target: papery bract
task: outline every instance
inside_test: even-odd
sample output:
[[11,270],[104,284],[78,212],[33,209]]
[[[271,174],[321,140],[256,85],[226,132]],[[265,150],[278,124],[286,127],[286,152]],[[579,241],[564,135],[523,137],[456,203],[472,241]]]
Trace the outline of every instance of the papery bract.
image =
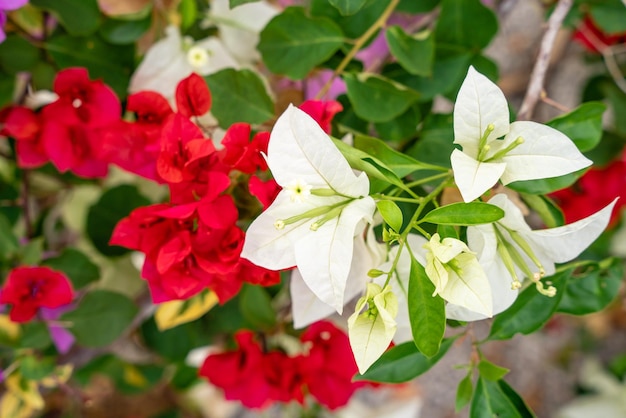
[[254,175],[249,178],[248,189],[250,194],[258,199],[262,204],[264,209],[267,209],[272,203],[280,191],[281,189],[274,179],[268,179],[266,182]]
[[0,303],[11,304],[10,319],[15,322],[26,322],[32,319],[41,307],[52,308],[60,307],[69,303],[73,300],[73,289],[70,281],[64,274],[47,267],[17,267],[10,271],[5,283],[0,293]]
[[454,143],[462,145],[463,151],[455,149],[450,157],[455,180],[465,202],[469,202],[479,197],[500,180],[505,185],[512,182],[561,176],[584,168],[590,165],[591,161],[584,157],[569,138],[555,129],[538,123],[527,121],[509,122],[509,112],[507,103],[503,93],[495,84],[471,67],[459,91],[454,109]]
[[267,153],[267,149],[270,135],[268,132],[258,132],[250,141],[251,127],[248,123],[235,123],[228,128],[221,142],[224,147],[220,152],[221,160],[227,165],[235,169],[245,173],[251,174],[258,170],[265,171],[268,167],[263,155]]
[[324,302],[332,306],[340,313],[343,309],[345,289],[352,258],[354,236],[362,232],[363,225],[362,220],[371,220],[376,205],[369,194],[369,180],[365,174],[355,175],[345,159],[330,139],[313,119],[297,108],[290,106],[278,120],[271,134],[268,149],[268,165],[277,182],[283,189],[269,208],[253,221],[247,232],[242,257],[268,269],[281,270],[297,265],[307,286]]
[[211,106],[211,95],[208,86],[202,77],[195,73],[191,73],[189,76],[181,80],[177,85],[175,95],[178,113],[186,117],[197,116],[201,116],[208,112]]
[[331,130],[331,122],[335,115],[343,110],[343,106],[338,102],[333,100],[327,101],[311,100],[307,100],[300,105],[299,108],[311,116],[320,126],[326,133],[330,134]]
[[36,113],[32,110],[21,106],[16,106],[9,109],[2,130],[0,134],[10,136],[16,139],[16,150],[18,166],[24,168],[36,168],[48,162],[49,158],[46,153],[41,138],[41,131],[43,122],[40,115]]

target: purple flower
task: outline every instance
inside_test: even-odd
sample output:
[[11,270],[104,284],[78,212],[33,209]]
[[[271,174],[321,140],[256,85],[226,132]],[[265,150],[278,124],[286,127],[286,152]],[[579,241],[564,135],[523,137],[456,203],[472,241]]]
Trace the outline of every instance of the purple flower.
[[7,17],[5,12],[7,11],[14,10],[18,9],[28,3],[28,0],[0,0],[0,44],[6,39],[6,35],[3,29],[5,22],[6,24]]

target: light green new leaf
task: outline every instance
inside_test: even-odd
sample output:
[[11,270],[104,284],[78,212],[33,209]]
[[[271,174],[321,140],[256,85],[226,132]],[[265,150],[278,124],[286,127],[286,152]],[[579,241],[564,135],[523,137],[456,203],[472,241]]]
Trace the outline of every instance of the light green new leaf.
[[414,103],[419,99],[419,93],[406,86],[379,75],[367,73],[352,74],[347,73],[342,76],[346,84],[348,97],[357,116],[368,121],[375,122],[383,122],[388,121],[402,114]]
[[220,127],[225,129],[237,122],[247,122],[253,124],[261,124],[274,117],[274,105],[267,91],[263,82],[255,72],[248,70],[226,69],[204,77],[212,93],[212,113],[218,120]]
[[385,352],[392,340],[397,328],[396,318],[398,311],[398,301],[390,286],[383,288],[376,284],[370,282],[367,286],[366,295],[360,298],[353,313],[348,320],[348,327],[350,344],[360,373],[362,374]]
[[396,232],[400,232],[402,227],[403,221],[403,217],[402,212],[398,205],[392,201],[386,200],[382,200],[375,203],[381,215],[387,224]]
[[427,76],[431,75],[434,61],[435,45],[434,38],[430,32],[425,32],[412,36],[408,35],[400,26],[391,26],[385,31],[385,36],[391,52],[405,70],[414,75]]
[[509,369],[498,366],[484,359],[479,362],[478,366],[478,370],[482,378],[493,381],[497,381],[502,379],[509,371]]
[[306,15],[304,8],[298,7],[289,7],[270,21],[261,33],[258,48],[262,55],[263,61],[272,72],[285,75],[296,80],[304,78],[314,67],[330,58],[342,45],[344,41],[342,29],[329,19],[310,17]]
[[455,403],[455,409],[457,413],[463,408],[471,401],[473,393],[472,375],[471,370],[459,383],[456,394]]
[[465,226],[483,224],[495,222],[504,217],[504,211],[497,206],[481,202],[476,202],[466,203],[460,202],[443,206],[433,210],[426,214],[419,222],[427,222],[436,224],[451,225],[460,225]]
[[446,322],[444,300],[438,295],[433,297],[435,287],[426,274],[423,266],[412,256],[411,259],[411,270],[409,282],[408,298],[409,304],[409,314],[413,338],[416,346],[426,357],[433,357],[438,353],[445,330]]

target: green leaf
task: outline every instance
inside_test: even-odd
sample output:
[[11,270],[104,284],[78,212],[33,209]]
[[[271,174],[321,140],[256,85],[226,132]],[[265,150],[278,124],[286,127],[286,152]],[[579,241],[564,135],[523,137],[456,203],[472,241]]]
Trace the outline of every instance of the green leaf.
[[447,44],[464,47],[469,49],[480,50],[486,47],[495,35],[498,29],[498,24],[497,19],[493,11],[482,4],[480,0],[443,0],[435,34],[436,38],[438,44]]
[[72,283],[74,289],[80,289],[100,278],[100,272],[98,266],[91,261],[87,256],[78,250],[73,248],[66,248],[59,256],[45,260],[42,264],[57,270],[61,271],[66,274]]
[[568,187],[578,180],[587,170],[587,168],[562,176],[542,179],[523,181],[518,181],[507,184],[507,187],[522,193],[533,194],[546,194]]
[[29,71],[38,63],[40,55],[38,48],[33,45],[25,39],[17,35],[9,35],[0,45],[0,67],[9,74],[13,75],[23,71]]
[[218,120],[221,127],[225,129],[237,122],[247,122],[253,124],[261,124],[274,117],[274,105],[261,79],[254,71],[226,69],[205,77],[205,79],[212,93],[212,113]]
[[626,8],[620,0],[604,0],[600,2],[590,2],[590,13],[594,21],[607,35],[616,34],[621,34],[626,32]]
[[518,412],[522,418],[536,418],[536,417],[532,410],[528,406],[525,402],[515,390],[504,380],[500,380],[498,383],[502,391],[516,407]]
[[380,17],[389,4],[391,0],[383,0],[367,1],[365,5],[355,14],[348,16],[343,16],[336,7],[335,7],[327,0],[312,0],[310,3],[310,11],[312,16],[323,17],[329,19],[335,23],[343,32],[346,38],[355,39],[363,35]]
[[556,274],[548,278],[545,278],[541,281],[550,281],[557,290],[556,296],[552,297],[545,296],[538,292],[535,286],[529,286],[520,293],[513,305],[494,319],[488,339],[491,340],[502,340],[509,339],[517,333],[528,334],[537,330],[545,324],[556,310],[565,292],[567,284],[571,277],[573,270],[571,269]]
[[330,58],[343,44],[344,40],[341,28],[331,21],[325,18],[308,17],[302,7],[289,7],[270,21],[261,33],[258,48],[268,69],[274,73],[286,75],[291,78],[296,80],[304,78],[314,67]]
[[38,349],[42,350],[50,346],[52,343],[46,322],[32,321],[21,325],[21,334],[22,336],[19,342],[19,347],[29,349]]
[[261,286],[246,284],[241,291],[239,306],[242,314],[246,320],[256,328],[265,329],[271,329],[276,323],[276,313],[271,303],[271,299],[266,290]]
[[601,264],[608,262],[608,267],[600,269],[599,265],[594,269],[590,271],[585,271],[575,275],[569,280],[564,294],[557,309],[558,312],[566,313],[576,315],[584,315],[600,311],[609,305],[617,296],[624,277],[624,268],[622,262],[618,259],[609,259]]
[[452,238],[459,239],[459,236],[456,226],[439,224],[438,226],[437,224],[437,233],[440,235],[441,239],[448,238]]
[[338,10],[341,15],[346,16],[354,15],[356,13],[369,1],[367,0],[329,0],[330,4]]
[[453,143],[454,137],[452,119],[452,114],[430,114],[424,121],[419,138],[406,152],[410,156],[444,167],[451,168],[450,156],[455,148]]
[[44,239],[41,237],[30,240],[26,245],[21,247],[19,251],[20,255],[20,265],[37,265],[40,263],[43,250]]
[[91,79],[100,78],[114,90],[121,99],[127,95],[127,89],[134,64],[134,45],[112,45],[105,42],[96,36],[85,38],[74,37],[66,35],[59,35],[51,38],[45,45],[46,50],[50,53],[57,65],[62,68],[78,66],[87,68]]
[[547,228],[552,228],[564,225],[565,221],[563,213],[555,203],[551,199],[546,196],[521,193],[522,200],[534,211],[541,217],[541,219]]
[[20,373],[25,379],[32,380],[40,380],[49,375],[53,372],[56,366],[54,358],[50,357],[37,358],[33,356],[28,356],[20,359],[19,366]]
[[419,351],[428,357],[432,357],[436,355],[440,349],[440,345],[446,328],[445,308],[443,299],[439,295],[433,296],[436,288],[426,274],[423,266],[411,255],[411,270],[409,282],[408,297],[409,304],[408,308],[412,332],[415,344]]
[[108,18],[100,28],[99,32],[103,39],[113,44],[129,44],[136,41],[149,29],[152,22],[151,15],[148,14],[145,18],[137,20],[131,20]]
[[398,205],[392,201],[386,200],[382,200],[375,203],[380,213],[384,220],[393,230],[397,232],[401,232],[403,221],[403,217],[402,212]]
[[391,26],[386,30],[385,35],[390,51],[404,69],[410,73],[415,75],[428,76],[432,75],[432,70],[434,59],[435,44],[434,39],[430,32],[423,32],[419,34],[411,36],[406,33],[400,26]]
[[53,12],[60,22],[71,35],[79,36],[92,34],[98,28],[100,16],[97,0],[31,0],[30,4],[44,9]]
[[547,122],[547,125],[552,127],[560,131],[569,137],[574,142],[581,152],[589,151],[595,147],[600,141],[602,137],[602,115],[606,109],[606,105],[600,102],[588,102],[582,104],[574,110],[566,114]]
[[407,342],[394,347],[385,352],[363,375],[357,375],[355,380],[359,380],[372,381],[386,383],[401,383],[409,381],[429,370],[434,365],[445,355],[457,337],[443,339],[436,355],[430,358],[419,352],[413,342]]
[[0,212],[0,259],[8,260],[14,253],[18,248],[18,241],[16,237],[13,232],[12,227],[5,216]]
[[95,290],[86,294],[80,301],[76,309],[61,316],[59,320],[71,322],[68,329],[76,338],[79,344],[90,347],[100,347],[111,343],[123,333],[136,315],[138,310],[134,302],[122,294],[105,290]]
[[251,3],[259,1],[260,0],[229,0],[229,4],[231,9],[232,9],[240,5],[246,4],[247,3]]
[[[16,187],[20,184],[13,184],[5,181],[0,175],[0,200],[13,201],[17,201],[20,195],[20,193]],[[0,206],[0,214],[4,215],[7,221],[13,226],[22,214],[22,210],[20,206],[16,204],[12,205]],[[12,83],[15,77],[6,77]],[[2,83],[1,76],[0,78],[0,84]],[[11,88],[11,97],[13,92]]]
[[381,139],[385,141],[400,142],[411,138],[415,136],[417,131],[417,127],[420,123],[422,119],[422,115],[418,105],[414,104],[407,111],[395,118],[389,121],[376,123],[374,125]]
[[439,4],[441,0],[422,0],[418,1],[412,0],[400,0],[400,1],[396,9],[399,12],[403,12],[411,14],[415,14],[428,12],[435,8]]
[[454,203],[440,207],[429,212],[419,221],[437,224],[454,225],[465,226],[483,224],[495,222],[504,217],[504,211],[498,207],[488,203],[478,202],[465,203],[464,202]]
[[[198,6],[196,0],[182,0],[179,5],[179,10],[181,17],[181,29],[185,30],[191,27],[195,22],[198,16]],[[238,4],[233,5],[233,2],[238,2],[236,1],[230,0],[230,7],[231,9],[237,6]],[[239,4],[245,4],[245,0],[244,3]]]
[[478,365],[478,370],[481,377],[488,380],[495,381],[501,380],[510,370],[506,368],[498,366],[482,358]]
[[15,87],[15,81],[16,77],[0,72],[0,107],[3,107],[12,104]]
[[[503,385],[499,384],[504,381],[492,381],[479,377],[471,404],[470,413],[470,418],[491,418],[495,417],[502,418],[522,418],[531,417],[534,415],[528,415],[529,409],[521,409],[517,401],[519,397],[506,383]],[[508,395],[512,392],[515,396],[511,397]]]
[[467,405],[471,401],[473,393],[473,386],[471,377],[472,375],[471,370],[460,382],[457,388],[456,396],[455,401],[455,409],[457,413]]
[[86,226],[86,232],[89,238],[99,252],[107,256],[119,256],[130,252],[127,249],[115,246],[109,246],[109,241],[114,228],[121,219],[129,215],[131,211],[140,206],[146,206],[151,203],[148,199],[141,195],[135,186],[127,185],[121,185],[106,191],[95,204],[90,207],[87,215]]
[[383,122],[388,121],[402,114],[414,103],[418,100],[419,94],[415,91],[401,84],[395,82],[385,77],[374,74],[360,73],[356,75],[347,73],[342,76],[346,84],[348,97],[352,105],[357,116],[369,121],[376,122]]

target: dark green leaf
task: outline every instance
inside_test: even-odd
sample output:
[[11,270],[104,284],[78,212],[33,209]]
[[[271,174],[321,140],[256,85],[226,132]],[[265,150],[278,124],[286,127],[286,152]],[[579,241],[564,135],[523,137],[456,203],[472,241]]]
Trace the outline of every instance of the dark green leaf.
[[6,106],[12,103],[15,86],[15,76],[10,76],[6,73],[0,72],[0,107]]
[[151,15],[147,15],[145,18],[138,20],[125,20],[109,18],[103,24],[100,28],[99,31],[102,37],[107,41],[113,44],[129,44],[136,41],[149,29],[152,22]]
[[410,323],[415,344],[421,353],[428,357],[432,357],[436,355],[440,349],[440,345],[443,338],[446,325],[444,300],[438,295],[433,297],[435,287],[426,274],[423,266],[413,257],[411,257],[411,269],[408,294]]
[[265,329],[271,329],[276,323],[276,313],[271,303],[271,299],[264,288],[256,285],[247,284],[242,288],[239,304],[241,312],[245,319],[256,328]]
[[212,113],[218,120],[221,127],[225,129],[236,122],[247,122],[253,124],[260,124],[274,117],[274,105],[266,90],[264,83],[257,74],[249,70],[242,70],[226,69],[205,77],[212,94]]
[[425,119],[418,141],[407,150],[407,154],[415,158],[448,168],[451,168],[450,156],[455,148],[453,143],[454,137],[452,121],[452,114],[431,114]]
[[58,18],[60,22],[71,35],[79,36],[92,34],[97,28],[99,24],[100,13],[97,0],[31,0],[29,4],[45,9],[54,13]]
[[106,191],[95,204],[90,207],[87,216],[87,220],[86,231],[89,238],[99,252],[107,256],[117,256],[125,254],[130,250],[121,247],[113,246],[109,246],[109,241],[114,228],[121,219],[129,215],[131,211],[140,206],[146,206],[151,203],[148,199],[141,195],[135,186],[127,185],[121,185]]
[[413,104],[407,111],[395,118],[389,121],[376,123],[374,125],[379,135],[384,141],[399,142],[414,137],[416,133],[418,124],[422,121],[422,115],[419,106]]
[[344,40],[341,28],[328,19],[311,17],[306,16],[304,8],[298,7],[289,7],[270,21],[261,33],[258,48],[263,57],[263,61],[272,72],[286,75],[293,79],[302,79],[317,65],[325,61],[341,47]]
[[45,45],[45,47],[59,67],[63,68],[76,66],[87,68],[92,79],[101,78],[122,98],[126,96],[131,73],[134,63],[134,46],[130,45],[126,46],[108,44],[96,36],[85,38],[80,38],[64,35],[52,37]]
[[414,103],[418,100],[419,94],[415,91],[403,85],[379,75],[373,74],[360,73],[356,75],[352,74],[344,74],[343,78],[346,83],[348,97],[352,105],[357,116],[369,121],[376,122],[383,122],[388,121],[402,114]]
[[456,338],[445,338],[441,343],[438,353],[434,356],[430,358],[419,352],[413,342],[407,342],[394,347],[385,352],[363,375],[357,375],[356,380],[363,380],[387,383],[400,383],[409,381],[429,370],[434,365],[443,357],[452,345]]
[[18,248],[18,241],[16,237],[13,232],[12,227],[5,216],[0,213],[0,259],[9,260]]
[[601,102],[588,102],[581,105],[571,112],[550,121],[546,124],[560,131],[569,137],[574,142],[581,152],[589,151],[597,145],[602,137],[602,116],[607,107]]
[[341,15],[346,16],[354,15],[356,13],[369,1],[367,0],[329,0],[330,4],[334,6],[338,10]]
[[533,412],[526,404],[524,400],[520,397],[506,381],[500,380],[498,383],[502,391],[516,407],[518,412],[522,418],[537,418]]
[[527,416],[524,413],[518,410],[518,406],[515,401],[508,396],[508,393],[504,391],[498,381],[492,381],[479,377],[471,404],[470,413],[470,418],[523,418]]
[[497,19],[493,11],[485,6],[478,0],[442,0],[441,10],[435,32],[437,43],[454,45],[479,50],[485,48],[490,42],[495,35],[498,29],[498,24]]
[[44,239],[41,237],[30,240],[26,245],[21,247],[19,251],[20,255],[19,256],[21,265],[37,265],[40,263],[43,250]]
[[398,206],[393,201],[385,200],[381,200],[375,203],[380,213],[384,220],[391,228],[397,232],[401,232],[403,221],[403,217],[402,212]]
[[80,301],[76,309],[61,316],[60,321],[68,321],[71,325],[67,328],[76,338],[78,343],[90,347],[100,347],[111,343],[124,332],[135,316],[138,310],[134,302],[122,294],[105,290],[93,290],[85,295]]
[[464,226],[482,224],[495,222],[504,217],[504,211],[498,207],[488,203],[478,202],[465,203],[461,202],[454,203],[440,207],[429,212],[419,221],[437,224],[456,225]]
[[567,187],[571,185],[583,175],[587,168],[562,176],[542,179],[523,181],[517,181],[509,184],[506,186],[521,193],[536,194],[547,194]]
[[604,268],[597,267],[590,271],[585,271],[575,275],[569,280],[564,294],[557,309],[558,312],[568,313],[575,315],[584,315],[600,311],[609,305],[617,296],[621,285],[623,281],[624,273],[623,263],[618,259],[609,259],[608,267]]
[[471,376],[471,370],[466,377],[461,380],[457,388],[456,396],[455,401],[455,409],[457,413],[462,409],[471,401],[473,392],[473,386]]
[[348,16],[342,16],[337,8],[332,5],[328,0],[311,0],[310,12],[313,16],[324,17],[333,21],[343,32],[348,39],[356,39],[365,33],[380,17],[389,4],[391,0],[379,0],[369,1],[355,14]]
[[19,72],[25,71],[29,71],[35,66],[39,59],[39,49],[20,36],[16,35],[9,35],[0,45],[0,67],[9,74],[13,75]]
[[57,365],[52,357],[37,358],[31,355],[20,359],[19,368],[22,377],[29,380],[41,380],[52,373]]
[[421,34],[410,36],[399,26],[390,26],[385,33],[386,39],[392,54],[398,61],[402,67],[410,73],[415,75],[428,76],[432,74],[435,47],[434,38],[430,32],[422,32]]
[[98,266],[91,261],[88,257],[76,249],[72,248],[67,248],[58,256],[44,261],[43,264],[57,270],[64,272],[71,281],[75,289],[79,289],[99,279],[100,273]]
[[[8,205],[0,207],[0,214],[4,215],[10,224],[14,225],[21,215],[22,213],[21,207],[17,204],[20,193],[14,184],[7,182],[0,175],[0,200],[13,201],[14,205]],[[6,77],[12,82],[15,77]],[[0,86],[2,82],[0,74]],[[12,90],[11,95],[12,97]]]
[[556,310],[565,292],[567,284],[570,279],[573,270],[570,269],[556,274],[548,278],[543,278],[543,282],[551,282],[553,286],[558,290],[554,297],[545,296],[538,292],[535,286],[529,286],[520,293],[513,305],[494,319],[488,340],[502,340],[509,339],[517,333],[528,334],[537,330],[543,326]]
[[232,9],[240,5],[247,4],[245,3],[250,3],[260,1],[258,0],[229,0],[229,4],[231,9]]
[[422,0],[418,1],[414,0],[400,0],[400,1],[395,11],[413,14],[423,13],[430,11],[433,9],[439,4],[441,0]]
[[40,349],[42,350],[50,346],[52,343],[46,322],[34,321],[21,324],[21,334],[22,336],[19,342],[19,347],[30,349]]
[[626,30],[626,8],[621,0],[604,0],[600,2],[590,2],[590,13],[594,21],[599,27],[604,32],[608,35],[615,34],[623,34]]
[[478,366],[478,370],[481,377],[488,380],[495,381],[501,380],[509,371],[509,369],[498,366],[484,359],[479,362]]

